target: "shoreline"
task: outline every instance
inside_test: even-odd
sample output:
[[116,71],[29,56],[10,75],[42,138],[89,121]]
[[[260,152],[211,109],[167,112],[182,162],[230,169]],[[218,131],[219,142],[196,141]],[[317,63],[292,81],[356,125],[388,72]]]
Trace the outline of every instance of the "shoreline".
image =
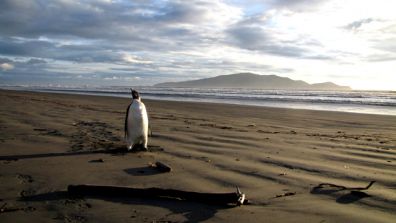
[[[395,215],[396,196],[394,192],[396,173],[396,129],[394,116],[278,108],[193,102],[179,102],[142,99],[148,111],[153,134],[149,139],[150,152],[141,152],[118,154],[98,153],[109,150],[126,148],[123,139],[124,115],[130,99],[112,97],[13,91],[0,90],[0,182],[0,205],[18,210],[0,213],[0,222],[46,222],[50,221],[99,222],[123,222],[127,221],[146,222],[160,221],[175,222],[288,222],[291,218],[295,222],[393,222]],[[68,186],[73,184],[108,185],[147,188],[151,187],[208,193],[224,193],[235,192],[236,185],[253,204],[239,207],[215,206],[193,202],[134,198],[93,197],[73,198],[64,193]],[[170,173],[162,173],[151,167],[157,160],[173,167]],[[364,187],[371,181],[376,181],[369,189],[356,193],[340,188]],[[333,184],[327,188],[317,188],[322,184]]]
[[[357,115],[363,115],[384,116],[388,116],[392,117],[396,116],[396,114],[385,114],[365,113],[361,113],[353,111],[340,111],[332,110],[310,109],[298,108],[284,107],[280,107],[260,105],[250,104],[241,104],[237,103],[227,102],[222,103],[214,101],[199,101],[179,100],[181,101],[176,100],[158,99],[154,99],[148,98],[150,99],[143,98],[144,101],[162,102],[177,103],[191,103],[206,104],[219,106],[223,105],[230,106],[253,107],[266,109],[270,109],[278,110],[276,109],[285,110],[294,110],[299,111],[299,110],[307,112],[324,112],[337,113]],[[17,92],[32,93],[36,93],[62,95],[73,95],[77,96],[100,97],[110,98],[125,99],[123,100],[130,98],[128,96],[123,97],[114,95],[98,95],[86,93],[71,93],[51,91],[51,92],[44,91],[26,90],[17,90],[1,89],[0,87],[0,92],[3,91]]]

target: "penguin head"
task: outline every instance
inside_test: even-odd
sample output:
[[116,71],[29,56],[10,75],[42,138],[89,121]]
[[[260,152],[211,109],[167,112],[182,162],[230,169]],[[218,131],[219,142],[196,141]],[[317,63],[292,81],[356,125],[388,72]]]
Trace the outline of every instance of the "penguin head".
[[140,96],[138,92],[135,90],[131,89],[132,98],[138,100],[140,100]]

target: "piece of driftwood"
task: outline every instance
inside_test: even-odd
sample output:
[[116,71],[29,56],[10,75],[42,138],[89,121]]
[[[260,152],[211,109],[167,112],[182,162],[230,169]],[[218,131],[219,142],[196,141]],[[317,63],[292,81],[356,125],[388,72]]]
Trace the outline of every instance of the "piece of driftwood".
[[238,187],[237,191],[233,193],[209,193],[191,192],[179,190],[170,189],[152,188],[135,188],[127,187],[109,186],[87,185],[68,185],[68,193],[72,195],[85,196],[108,197],[106,196],[117,197],[123,197],[146,198],[160,198],[182,200],[200,202],[209,204],[226,205],[239,205],[245,204],[248,202],[245,198],[245,194],[241,193]]
[[171,172],[172,170],[172,168],[166,164],[162,162],[159,162],[159,161],[155,163],[155,168],[161,171],[162,172]]
[[6,207],[7,205],[7,203],[5,203],[1,206],[0,211],[0,213],[12,212],[19,211],[23,211],[27,212],[36,210],[35,208],[30,206],[26,207]]
[[285,193],[276,195],[274,198],[278,198],[283,197],[296,195],[296,192],[287,192]]
[[362,190],[366,190],[370,188],[376,181],[372,181],[365,187],[347,187],[340,185],[333,184],[329,183],[322,183],[315,187],[314,190],[317,190],[325,187],[326,186],[332,187],[339,188],[339,190],[347,190],[351,191]]
[[340,193],[343,195],[339,197],[335,200],[339,203],[341,203],[346,204],[351,203],[363,198],[369,197],[372,196],[365,192],[363,192],[367,190],[377,181],[371,181],[367,186],[363,187],[348,187],[340,185],[329,183],[322,183],[317,186],[313,188],[312,187],[311,193],[316,194],[327,194]]

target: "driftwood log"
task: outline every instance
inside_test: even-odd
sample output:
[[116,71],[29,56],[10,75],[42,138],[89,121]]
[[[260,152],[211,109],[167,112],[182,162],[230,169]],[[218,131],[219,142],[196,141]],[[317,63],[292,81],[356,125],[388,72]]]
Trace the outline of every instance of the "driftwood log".
[[207,193],[191,192],[171,189],[151,188],[135,188],[127,187],[109,186],[87,185],[68,185],[68,193],[72,195],[87,196],[104,197],[108,196],[115,197],[122,197],[145,198],[160,198],[181,200],[192,201],[210,204],[225,205],[240,205],[245,204],[248,202],[245,198],[245,194],[240,192],[239,188],[237,188],[237,192],[231,193]]
[[168,165],[162,162],[159,162],[159,161],[155,163],[155,168],[161,171],[162,172],[171,172],[172,170],[172,168]]
[[321,189],[327,186],[328,187],[340,188],[339,189],[339,190],[343,190],[356,191],[366,190],[370,188],[376,181],[372,181],[365,187],[347,187],[340,185],[333,184],[329,183],[322,183],[312,189],[316,190]]

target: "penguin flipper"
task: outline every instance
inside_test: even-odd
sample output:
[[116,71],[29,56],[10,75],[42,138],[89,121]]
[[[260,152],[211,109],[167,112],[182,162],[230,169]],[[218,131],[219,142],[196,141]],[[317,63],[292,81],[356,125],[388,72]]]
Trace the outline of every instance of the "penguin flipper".
[[128,134],[128,120],[129,112],[132,102],[127,108],[126,113],[124,125],[124,135],[125,139],[127,138]]

